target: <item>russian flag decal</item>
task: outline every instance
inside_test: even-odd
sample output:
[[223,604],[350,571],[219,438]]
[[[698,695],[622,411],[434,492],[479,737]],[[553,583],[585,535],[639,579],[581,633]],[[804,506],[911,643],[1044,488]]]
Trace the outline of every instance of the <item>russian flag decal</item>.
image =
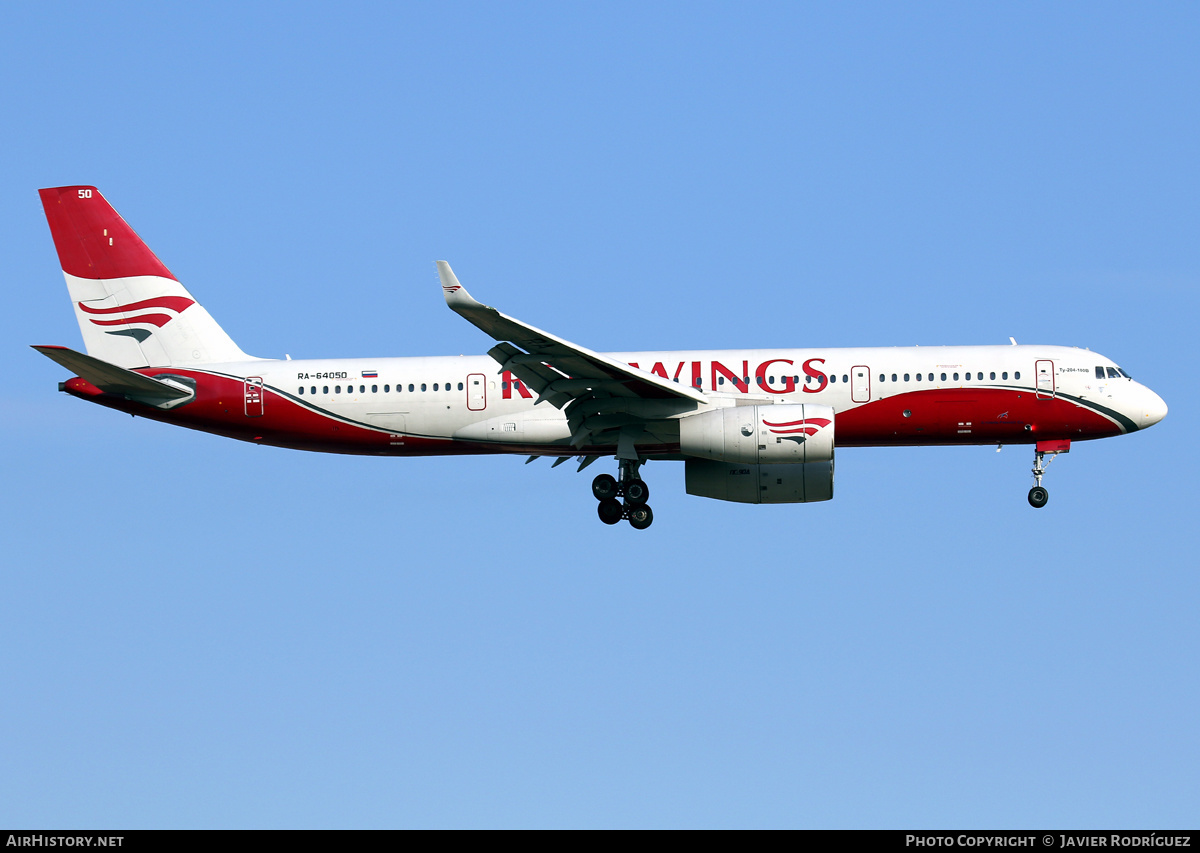
[[376,370],[364,370],[361,374],[362,378],[377,378],[378,374]]

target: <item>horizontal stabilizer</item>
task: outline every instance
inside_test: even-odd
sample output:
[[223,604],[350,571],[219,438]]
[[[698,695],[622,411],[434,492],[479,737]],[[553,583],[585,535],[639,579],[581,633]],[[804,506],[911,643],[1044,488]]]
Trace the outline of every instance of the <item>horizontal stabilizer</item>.
[[158,380],[61,346],[32,346],[37,351],[66,368],[104,392],[126,396],[141,401],[156,404],[182,399],[194,395],[192,390]]

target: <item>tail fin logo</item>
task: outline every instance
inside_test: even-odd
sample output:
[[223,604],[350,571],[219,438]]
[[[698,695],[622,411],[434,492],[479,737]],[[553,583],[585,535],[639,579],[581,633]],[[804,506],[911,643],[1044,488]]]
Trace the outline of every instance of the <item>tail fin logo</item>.
[[456,284],[454,285],[444,285],[442,286],[445,293],[452,294],[456,292],[461,289],[461,285]]
[[[95,308],[81,301],[76,304],[85,313],[95,315],[111,315],[115,314],[134,315],[110,319],[89,318],[91,323],[100,326],[120,326],[141,323],[151,324],[160,328],[195,303],[192,299],[180,296],[165,296],[132,303],[128,305],[103,308]],[[172,313],[167,314],[155,312],[151,309],[161,309]]]
[[[137,324],[146,324],[161,328],[185,310],[195,304],[195,300],[181,296],[163,296],[131,303],[127,305],[102,308],[93,307],[81,301],[76,303],[80,310],[91,315],[99,315],[87,318],[92,324],[103,327],[126,327]],[[132,337],[140,343],[150,336],[150,330],[142,328],[120,328],[106,331],[107,334]],[[106,315],[124,315],[125,316],[106,318]]]
[[819,430],[829,425],[833,421],[823,418],[809,418],[801,420],[777,423],[763,421],[764,425],[770,428],[770,432],[775,435],[784,436],[791,440],[802,442],[808,437],[815,435]]

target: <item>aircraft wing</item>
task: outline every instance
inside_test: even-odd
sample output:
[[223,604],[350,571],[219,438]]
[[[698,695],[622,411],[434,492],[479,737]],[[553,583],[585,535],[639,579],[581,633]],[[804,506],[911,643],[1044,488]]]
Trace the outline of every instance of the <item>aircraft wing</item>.
[[62,346],[33,346],[34,349],[71,371],[101,390],[109,393],[121,395],[152,404],[159,404],[192,396],[193,392],[132,371]]
[[633,367],[560,338],[502,313],[475,300],[460,284],[447,262],[438,260],[437,266],[446,302],[450,308],[499,342],[488,354],[540,395],[538,402],[546,400],[559,409],[580,397],[599,394],[648,400],[708,402],[704,394],[698,390]]

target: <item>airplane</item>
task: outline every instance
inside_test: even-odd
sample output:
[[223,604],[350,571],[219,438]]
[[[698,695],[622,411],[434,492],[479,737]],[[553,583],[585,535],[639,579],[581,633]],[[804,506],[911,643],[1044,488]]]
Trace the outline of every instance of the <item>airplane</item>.
[[497,341],[483,356],[268,360],[245,354],[93,186],[66,186],[39,191],[87,353],[60,346],[33,347],[74,374],[58,388],[74,397],[138,416],[263,445],[333,453],[387,456],[506,454],[554,458],[552,468],[574,458],[580,472],[599,458],[614,457],[617,477],[603,472],[591,482],[600,521],[646,529],[654,520],[641,467],[650,460],[684,461],[687,494],[753,504],[817,502],[833,498],[835,447],[1022,444],[1035,447],[1029,505],[1042,509],[1049,497],[1042,483],[1046,465],[1076,442],[1136,432],[1164,419],[1167,404],[1111,360],[1090,350],[1062,346],[1008,345],[863,348],[819,348],[598,353],[511,317],[472,298],[444,260],[435,264],[448,308]]

